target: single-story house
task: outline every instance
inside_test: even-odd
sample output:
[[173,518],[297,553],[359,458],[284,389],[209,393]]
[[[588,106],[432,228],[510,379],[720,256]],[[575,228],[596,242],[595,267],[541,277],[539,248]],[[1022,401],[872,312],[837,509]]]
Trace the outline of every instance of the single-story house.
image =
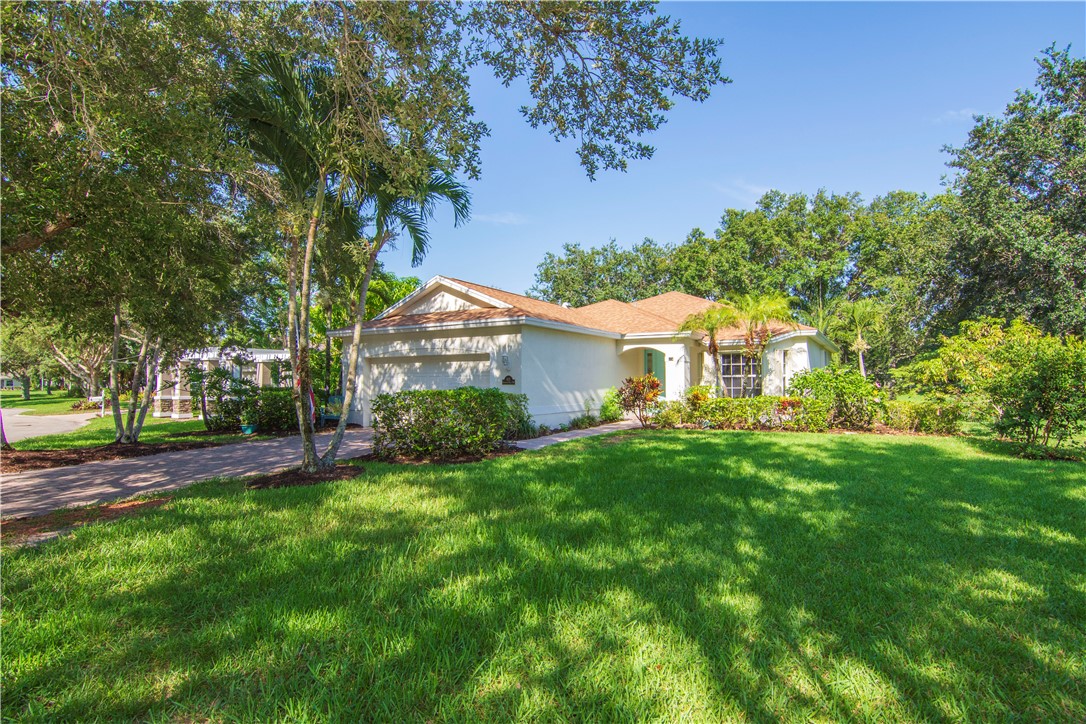
[[[526,394],[534,421],[554,427],[590,409],[596,412],[607,389],[621,385],[624,378],[652,372],[662,383],[664,399],[681,399],[689,386],[713,383],[713,367],[704,333],[676,331],[688,316],[708,309],[712,301],[676,291],[629,303],[609,300],[575,309],[464,281],[438,275],[364,325],[357,378],[343,383],[355,384],[355,398],[347,415],[350,422],[371,425],[371,402],[378,394],[421,389],[449,389],[468,385]],[[795,372],[827,365],[838,347],[818,330],[808,326],[774,323],[760,369],[742,358],[743,341],[739,328],[718,333],[726,393],[733,396],[752,389],[767,394],[782,394]],[[345,376],[352,329],[330,331],[330,335],[344,339],[343,366]]]
[[192,401],[188,383],[187,368],[196,367],[206,372],[219,368],[227,368],[234,378],[247,380],[261,387],[274,387],[289,384],[289,351],[284,349],[242,348],[231,347],[227,348],[213,347],[185,352],[174,365],[159,367],[156,392],[152,407],[152,417],[170,417],[176,419],[188,419],[200,416],[200,406]]

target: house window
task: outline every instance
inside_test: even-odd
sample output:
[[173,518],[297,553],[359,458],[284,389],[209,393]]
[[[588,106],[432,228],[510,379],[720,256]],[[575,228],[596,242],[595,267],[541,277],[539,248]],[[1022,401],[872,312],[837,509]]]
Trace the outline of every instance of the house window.
[[724,393],[729,397],[736,397],[760,395],[762,391],[761,361],[751,359],[740,353],[723,353],[721,357],[721,369]]

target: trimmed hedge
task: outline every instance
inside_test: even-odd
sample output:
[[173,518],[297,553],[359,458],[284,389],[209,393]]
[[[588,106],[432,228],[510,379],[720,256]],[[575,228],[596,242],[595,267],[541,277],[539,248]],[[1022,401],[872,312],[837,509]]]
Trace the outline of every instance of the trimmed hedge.
[[653,423],[663,427],[677,427],[681,425],[688,425],[705,428],[759,430],[789,430],[818,432],[828,430],[830,407],[819,399],[764,396],[745,398],[706,398],[701,388],[690,388],[686,400],[661,403],[654,408]]
[[957,434],[964,412],[963,406],[960,402],[930,401],[915,402],[902,400],[889,400],[884,403],[882,414],[882,423],[895,430],[939,434]]
[[444,459],[466,456],[486,455],[498,449],[505,438],[517,436],[532,426],[527,413],[527,398],[523,395],[510,395],[499,390],[465,387],[452,390],[404,391],[399,393],[379,395],[373,402],[374,451],[379,456],[426,457]]

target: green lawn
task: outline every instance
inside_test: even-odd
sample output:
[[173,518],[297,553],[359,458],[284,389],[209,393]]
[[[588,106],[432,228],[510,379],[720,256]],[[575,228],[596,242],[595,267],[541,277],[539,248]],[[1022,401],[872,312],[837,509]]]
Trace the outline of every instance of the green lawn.
[[120,522],[92,525],[40,548],[4,551],[4,716],[24,719],[281,720],[696,720],[1086,720],[1086,465],[1012,459],[955,438],[666,431],[596,438],[472,465],[434,467],[370,465],[358,480],[293,489],[245,492],[238,481],[201,484],[179,494],[166,506]]
[[[71,432],[40,436],[13,443],[12,447],[18,450],[70,449],[99,446],[113,443],[115,439],[115,425],[111,414],[107,412],[107,417],[93,419],[86,425]],[[271,439],[269,435],[243,435],[239,433],[226,433],[196,437],[183,435],[183,433],[200,432],[207,430],[201,420],[172,420],[152,417],[148,414],[139,439],[141,443],[185,442],[190,441],[224,442],[236,442]]]
[[33,415],[56,415],[76,412],[71,409],[73,403],[77,402],[80,398],[68,397],[65,390],[57,390],[50,395],[40,390],[32,390],[30,394],[30,400],[23,400],[21,390],[5,390],[0,392],[0,406],[5,410],[12,408],[18,408],[28,410],[22,414]]

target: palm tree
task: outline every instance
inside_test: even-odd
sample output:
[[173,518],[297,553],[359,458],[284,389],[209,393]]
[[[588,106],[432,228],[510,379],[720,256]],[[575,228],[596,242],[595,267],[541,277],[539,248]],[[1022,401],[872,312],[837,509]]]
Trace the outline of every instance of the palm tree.
[[866,378],[866,370],[864,353],[871,348],[867,341],[866,337],[882,328],[883,322],[883,315],[880,306],[876,300],[869,298],[865,298],[852,302],[845,302],[840,305],[839,315],[834,321],[834,326],[846,335],[850,349],[857,354],[860,373]]
[[[772,333],[771,322],[778,322],[793,327],[791,304],[788,297],[781,295],[760,295],[748,293],[734,296],[729,301],[736,312],[738,324],[743,333],[744,345],[744,355],[750,362],[752,375],[755,360],[761,360]],[[742,385],[742,395],[746,395],[746,377],[744,373]]]
[[[359,361],[362,329],[365,319],[366,300],[378,256],[400,233],[405,233],[411,242],[413,264],[420,263],[428,251],[430,238],[427,226],[440,202],[447,201],[452,205],[455,225],[466,222],[470,213],[470,197],[466,187],[433,166],[428,179],[416,185],[409,196],[387,191],[387,177],[378,167],[372,166],[363,178],[352,177],[351,190],[358,207],[372,209],[373,233],[367,236],[360,227],[355,244],[364,271],[356,302],[350,355],[348,359],[347,380],[355,380]],[[322,466],[333,466],[346,426],[347,414],[342,414],[331,441],[320,462]],[[346,384],[344,391],[343,410],[349,410],[353,399],[355,384]]]
[[[287,272],[288,298],[288,345],[295,385],[295,405],[303,442],[303,470],[314,471],[319,467],[313,436],[314,401],[309,361],[309,319],[313,260],[328,190],[329,178],[336,169],[337,153],[334,126],[336,103],[328,70],[314,65],[304,67],[287,56],[264,52],[241,65],[233,92],[226,97],[224,104],[229,118],[259,162],[273,168],[280,187],[276,201],[284,221],[282,230],[289,245]],[[300,244],[304,233],[304,250]]]
[[708,338],[708,350],[713,360],[716,393],[718,397],[723,387],[720,356],[717,335],[721,330],[737,325],[738,319],[736,311],[731,305],[717,305],[702,312],[688,316],[679,328],[679,332],[704,332]]
[[[373,143],[359,131],[352,136],[338,120],[346,110],[333,91],[329,70],[275,53],[261,53],[242,66],[234,90],[225,100],[226,113],[260,163],[273,168],[280,187],[272,199],[284,218],[283,233],[288,242],[288,344],[294,369],[296,410],[303,441],[303,471],[313,471],[333,465],[347,420],[344,414],[326,453],[317,457],[313,435],[314,400],[309,361],[310,319],[313,269],[319,241],[326,246],[345,245],[353,251],[354,263],[362,269],[354,337],[357,350],[369,284],[379,252],[403,231],[411,239],[414,263],[422,259],[430,242],[426,227],[440,199],[452,201],[457,224],[468,218],[467,190],[441,171],[435,159],[415,184],[390,183],[391,174],[366,161],[366,150]],[[404,144],[412,144],[417,158],[418,139],[402,139]],[[354,390],[345,390],[345,410]],[[372,234],[365,233],[367,220],[375,227]],[[358,361],[355,357],[349,373],[355,373]]]

